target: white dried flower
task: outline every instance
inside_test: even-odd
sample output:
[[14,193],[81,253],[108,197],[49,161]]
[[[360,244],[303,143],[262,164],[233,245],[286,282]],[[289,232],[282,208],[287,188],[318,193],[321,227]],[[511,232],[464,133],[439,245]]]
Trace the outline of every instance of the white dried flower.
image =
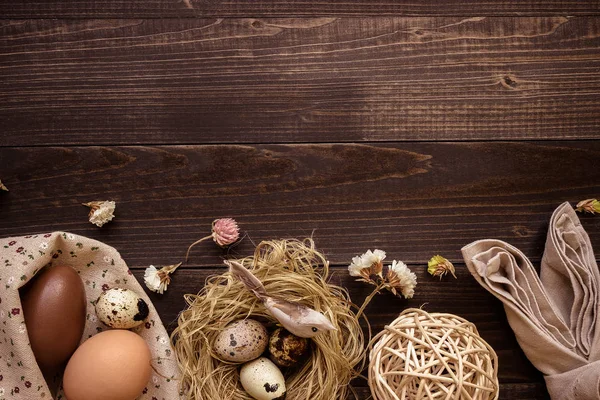
[[152,264],[145,270],[144,277],[144,281],[146,285],[151,291],[160,293],[162,294],[166,288],[166,285],[162,286],[161,279],[158,274],[158,270]]
[[182,263],[172,265],[163,267],[164,268],[158,269],[151,264],[145,271],[144,276],[144,281],[149,290],[162,294],[166,291],[169,284],[171,280],[170,274],[176,270]]
[[362,277],[363,275],[363,270],[364,270],[370,267],[371,266],[366,266],[362,264],[363,258],[360,256],[356,256],[352,258],[352,262],[351,263],[348,267],[348,269],[350,276],[358,277]]
[[373,251],[369,250],[362,255],[363,260],[363,264],[366,264],[370,265],[378,263],[381,263],[386,257],[386,252],[378,249],[376,249]]
[[82,204],[90,208],[89,219],[91,223],[99,227],[101,227],[105,224],[111,221],[114,217],[114,212],[117,204],[113,201],[95,201]]
[[0,181],[0,190],[5,191],[9,192],[7,191],[9,191],[7,187],[3,184],[1,180]]
[[414,289],[417,284],[417,278],[415,274],[411,272],[407,265],[401,261],[393,260],[392,265],[388,267],[387,278],[390,289],[395,295],[399,290],[406,299],[414,297]]
[[378,248],[373,251],[369,250],[360,256],[353,257],[352,262],[348,267],[349,273],[352,276],[363,278],[368,281],[371,275],[377,275],[382,277],[383,261],[386,257],[386,253]]

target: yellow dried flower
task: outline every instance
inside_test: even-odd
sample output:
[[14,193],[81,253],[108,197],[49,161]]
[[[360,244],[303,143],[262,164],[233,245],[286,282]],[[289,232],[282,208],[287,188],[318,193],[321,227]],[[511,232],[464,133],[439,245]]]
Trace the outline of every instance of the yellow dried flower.
[[0,189],[4,191],[9,191],[7,187],[3,184],[1,180],[0,181]]
[[440,255],[436,255],[431,258],[428,263],[428,273],[435,277],[438,276],[441,278],[449,272],[456,278],[454,265],[448,260]]
[[600,202],[596,199],[585,199],[587,200],[580,201],[577,205],[576,211],[581,212],[587,212],[593,214],[600,213]]

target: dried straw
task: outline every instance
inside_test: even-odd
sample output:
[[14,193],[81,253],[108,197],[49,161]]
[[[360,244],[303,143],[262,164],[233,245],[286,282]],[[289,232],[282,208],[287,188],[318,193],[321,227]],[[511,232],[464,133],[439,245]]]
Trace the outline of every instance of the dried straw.
[[394,321],[375,337],[370,343],[369,384],[374,400],[427,399],[446,399],[479,400],[498,399],[499,391],[497,372],[498,358],[492,347],[480,337],[475,326],[464,319],[452,314],[428,313],[420,309],[411,308],[406,310]]
[[[262,282],[270,295],[288,300],[300,302],[325,314],[336,327],[338,331],[324,332],[312,339],[310,358],[298,368],[285,371],[288,400],[346,399],[350,388],[349,383],[363,368],[366,361],[365,337],[354,312],[347,291],[340,287],[328,283],[328,261],[315,249],[312,239],[302,241],[294,240],[266,241],[259,244],[253,257],[238,260],[252,271]],[[245,288],[242,283],[226,272],[220,275],[210,277],[198,295],[185,295],[188,308],[180,314],[177,327],[173,333],[172,337],[182,375],[182,389],[188,399],[203,400],[251,399],[239,384],[239,365],[219,360],[217,354],[213,352],[212,345],[216,337],[228,323],[250,317],[266,323],[267,327],[274,328],[276,322],[266,311],[262,303]]]

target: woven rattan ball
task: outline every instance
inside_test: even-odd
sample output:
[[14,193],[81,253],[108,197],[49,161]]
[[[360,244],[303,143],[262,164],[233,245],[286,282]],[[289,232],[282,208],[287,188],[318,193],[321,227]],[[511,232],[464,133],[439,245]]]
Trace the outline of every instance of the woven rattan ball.
[[498,399],[499,391],[497,375],[497,355],[490,345],[480,337],[475,325],[462,318],[452,314],[428,313],[420,309],[407,309],[372,340],[368,373],[371,392],[374,400],[435,399]]

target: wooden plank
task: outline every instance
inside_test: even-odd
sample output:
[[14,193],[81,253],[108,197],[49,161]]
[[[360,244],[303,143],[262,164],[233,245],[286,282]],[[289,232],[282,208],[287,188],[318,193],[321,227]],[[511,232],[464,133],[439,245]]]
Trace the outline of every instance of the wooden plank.
[[441,140],[598,139],[600,106],[600,17],[407,18],[395,17],[359,18],[324,18],[137,20],[9,20],[0,23],[0,146],[103,144],[169,144]]
[[0,5],[0,14],[8,18],[87,18],[162,17],[191,17],[206,16],[231,17],[258,16],[262,17],[317,16],[363,16],[400,15],[423,16],[510,15],[598,15],[600,10],[597,0],[572,0],[560,1],[526,0],[476,1],[466,2],[458,0],[427,0],[418,2],[405,0],[380,0],[375,2],[367,0],[332,0],[319,2],[302,0],[271,0],[247,1],[225,0],[105,0],[101,2],[89,1],[65,0],[22,2],[14,0],[4,0]]
[[[368,248],[382,247],[392,258],[423,264],[437,252],[456,262],[462,260],[459,249],[472,241],[490,237],[507,240],[536,261],[542,256],[548,221],[552,211],[562,202],[597,197],[600,192],[600,141],[553,142],[490,142],[355,144],[83,147],[0,148],[1,180],[11,191],[0,194],[0,232],[5,236],[64,230],[99,239],[118,248],[132,266],[141,268],[150,264],[170,264],[181,260],[189,243],[209,234],[212,219],[228,216],[238,219],[246,238],[230,253],[247,255],[260,240],[285,237],[303,238],[313,235],[318,245],[335,264],[343,265]],[[110,199],[117,201],[116,219],[101,229],[89,224],[82,202]],[[219,263],[223,252],[210,242],[193,250],[190,266],[211,266]],[[600,256],[600,218],[585,215],[582,220]]]
[[[501,303],[482,289],[470,275],[464,266],[460,265],[458,269],[458,280],[450,279],[439,280],[427,275],[424,268],[412,267],[417,275],[418,283],[414,298],[409,300],[401,299],[387,293],[376,296],[373,301],[366,310],[374,334],[382,330],[385,324],[390,323],[405,308],[423,306],[428,312],[445,312],[457,314],[476,324],[481,336],[494,348],[499,357],[498,375],[501,383],[520,383],[543,382],[542,376],[531,364],[520,349],[508,324]],[[207,277],[224,272],[225,268],[218,269],[181,270],[176,273],[168,290],[162,295],[148,292],[164,323],[171,332],[177,324],[178,313],[186,307],[182,296],[187,293],[198,293]],[[356,281],[348,275],[345,268],[333,268],[331,283],[345,287],[349,290],[353,302],[360,305],[368,294],[372,291],[373,287]],[[134,274],[139,281],[143,282],[143,270],[135,270]],[[367,385],[364,381],[356,380],[356,386]]]

